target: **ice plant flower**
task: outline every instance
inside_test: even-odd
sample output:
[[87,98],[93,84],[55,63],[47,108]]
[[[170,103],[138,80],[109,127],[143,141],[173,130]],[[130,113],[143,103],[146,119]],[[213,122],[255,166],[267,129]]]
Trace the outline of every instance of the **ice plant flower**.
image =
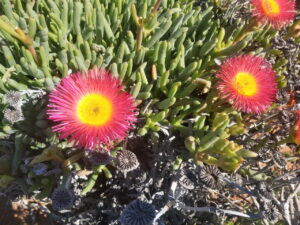
[[276,75],[271,66],[266,60],[260,57],[248,55],[239,56],[227,59],[221,66],[217,74],[218,81],[217,88],[220,96],[233,104],[233,108],[244,112],[258,114],[266,111],[266,110],[275,99],[277,89],[277,85],[275,77]]
[[48,109],[47,112],[49,119],[55,122],[53,130],[59,133],[61,139],[68,138],[68,142],[73,142],[74,145],[80,148],[91,149],[91,150],[100,148],[104,145],[109,148],[114,140],[121,140],[127,135],[127,131],[131,128],[136,120],[136,109],[133,97],[122,90],[123,86],[120,80],[107,71],[102,69],[94,69],[82,74],[78,72],[70,75],[62,79],[59,85],[50,93]]
[[253,3],[254,8],[252,12],[253,16],[257,18],[257,20],[264,23],[266,22],[270,24],[272,26],[277,29],[290,23],[293,19],[295,15],[296,10],[295,9],[295,2],[292,0],[252,0],[252,5]]

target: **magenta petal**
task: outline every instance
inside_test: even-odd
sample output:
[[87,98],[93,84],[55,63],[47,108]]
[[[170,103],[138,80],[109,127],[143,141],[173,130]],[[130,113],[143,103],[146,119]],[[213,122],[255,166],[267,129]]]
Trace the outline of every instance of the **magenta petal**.
[[[83,74],[78,72],[70,75],[62,79],[59,85],[50,93],[47,114],[49,119],[55,122],[53,129],[54,131],[59,133],[59,137],[63,139],[67,138],[69,142],[73,142],[78,148],[95,149],[99,148],[103,145],[110,146],[113,141],[125,139],[124,138],[132,127],[137,119],[137,113],[133,97],[122,90],[123,86],[120,80],[107,71],[105,70],[95,69]],[[113,112],[112,117],[109,122],[103,125],[99,126],[88,125],[81,122],[78,118],[76,112],[76,107],[80,99],[84,96],[91,93],[101,94],[111,101],[113,105]]]

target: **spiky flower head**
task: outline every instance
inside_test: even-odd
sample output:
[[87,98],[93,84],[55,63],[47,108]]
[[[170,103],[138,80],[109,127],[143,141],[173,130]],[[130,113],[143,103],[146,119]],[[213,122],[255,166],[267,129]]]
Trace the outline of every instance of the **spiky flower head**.
[[188,176],[184,175],[180,176],[179,180],[179,184],[186,189],[191,190],[193,190],[195,187],[193,181],[190,180]]
[[74,194],[68,189],[61,187],[57,187],[53,192],[51,196],[52,204],[52,208],[57,211],[65,210],[69,210],[73,206],[74,200]]
[[124,209],[120,218],[120,221],[122,225],[152,225],[155,217],[155,209],[153,205],[143,201],[139,200],[135,200],[127,205],[125,209]]
[[252,13],[254,17],[256,17],[258,21],[265,23],[268,23],[276,29],[291,23],[295,15],[296,10],[295,9],[295,2],[292,0],[252,0],[252,5],[253,3],[254,8]]
[[49,119],[57,123],[53,127],[54,131],[60,133],[60,139],[68,138],[68,142],[73,142],[78,148],[93,149],[101,149],[105,144],[108,148],[115,140],[121,140],[126,136],[129,129],[133,127],[133,124],[136,120],[136,109],[133,97],[122,90],[123,86],[120,80],[107,71],[102,69],[94,69],[82,74],[78,72],[63,78],[59,85],[50,94],[49,103],[47,112]]
[[121,150],[123,151],[119,151],[116,157],[116,167],[123,172],[128,172],[133,170],[139,167],[139,162],[136,156],[133,152],[126,150]]
[[200,168],[199,175],[200,180],[208,187],[214,189],[222,189],[225,185],[226,184],[224,180],[223,181],[223,176],[221,172],[217,167],[209,165],[210,166],[205,166]]
[[272,155],[272,159],[274,164],[278,167],[282,169],[286,167],[287,161],[283,154],[281,152],[277,151],[275,151]]
[[239,56],[227,59],[221,66],[217,74],[218,81],[217,88],[220,96],[233,104],[233,108],[249,113],[261,113],[266,111],[267,109],[275,99],[277,91],[276,75],[271,66],[266,60],[260,57],[248,55]]
[[260,209],[261,211],[262,216],[272,224],[276,224],[281,217],[281,214],[278,209],[276,205],[273,201],[262,201]]
[[21,110],[22,109],[9,107],[4,110],[4,117],[9,123],[13,124],[20,121],[24,119],[23,114]]
[[16,91],[10,91],[5,94],[5,99],[8,104],[13,107],[18,108],[22,103],[22,96],[20,92]]
[[271,200],[273,195],[272,190],[272,188],[271,190],[267,183],[262,181],[261,183],[260,181],[257,185],[256,191],[258,195],[262,198],[267,198],[265,199]]

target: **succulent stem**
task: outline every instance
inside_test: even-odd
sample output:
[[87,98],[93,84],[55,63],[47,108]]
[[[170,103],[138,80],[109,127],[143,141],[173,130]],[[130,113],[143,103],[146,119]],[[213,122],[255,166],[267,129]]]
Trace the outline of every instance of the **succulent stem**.
[[136,46],[136,51],[139,51],[141,49],[143,34],[143,19],[141,18],[139,18],[139,23],[137,31],[137,35]]
[[100,165],[96,167],[95,168],[93,174],[91,175],[88,181],[88,183],[86,187],[82,190],[81,194],[84,195],[92,190],[93,186],[94,186],[99,175],[99,174],[105,166],[101,165]]
[[14,29],[7,23],[0,18],[0,29],[1,29],[8,33],[14,37],[20,40],[28,49],[31,53],[33,57],[37,63],[39,62],[38,59],[36,52],[33,46],[33,42],[32,38],[24,33],[21,29],[17,27]]
[[259,25],[259,23],[255,20],[251,20],[249,24],[245,26],[245,27],[239,34],[235,39],[233,44],[231,45],[235,45],[238,42],[243,40],[250,32],[257,30],[257,29]]
[[152,14],[156,13],[162,2],[162,0],[157,0],[156,4],[155,4],[153,9],[152,9],[151,13],[154,13]]

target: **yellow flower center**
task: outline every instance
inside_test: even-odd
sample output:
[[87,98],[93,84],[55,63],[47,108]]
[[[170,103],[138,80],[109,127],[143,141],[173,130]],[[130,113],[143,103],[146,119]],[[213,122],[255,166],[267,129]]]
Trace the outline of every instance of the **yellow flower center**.
[[234,79],[234,86],[238,93],[244,96],[254,96],[257,92],[258,91],[257,82],[254,76],[248,73],[244,72],[240,72],[238,73],[237,73]]
[[83,123],[88,125],[99,126],[106,124],[111,118],[112,114],[112,104],[110,100],[104,96],[103,96],[99,94],[93,94],[95,93],[91,94],[88,94],[81,98],[77,105],[77,109],[76,109],[79,120]]
[[262,6],[265,13],[269,16],[274,16],[275,14],[275,16],[279,14],[280,12],[280,7],[276,0],[262,0]]

